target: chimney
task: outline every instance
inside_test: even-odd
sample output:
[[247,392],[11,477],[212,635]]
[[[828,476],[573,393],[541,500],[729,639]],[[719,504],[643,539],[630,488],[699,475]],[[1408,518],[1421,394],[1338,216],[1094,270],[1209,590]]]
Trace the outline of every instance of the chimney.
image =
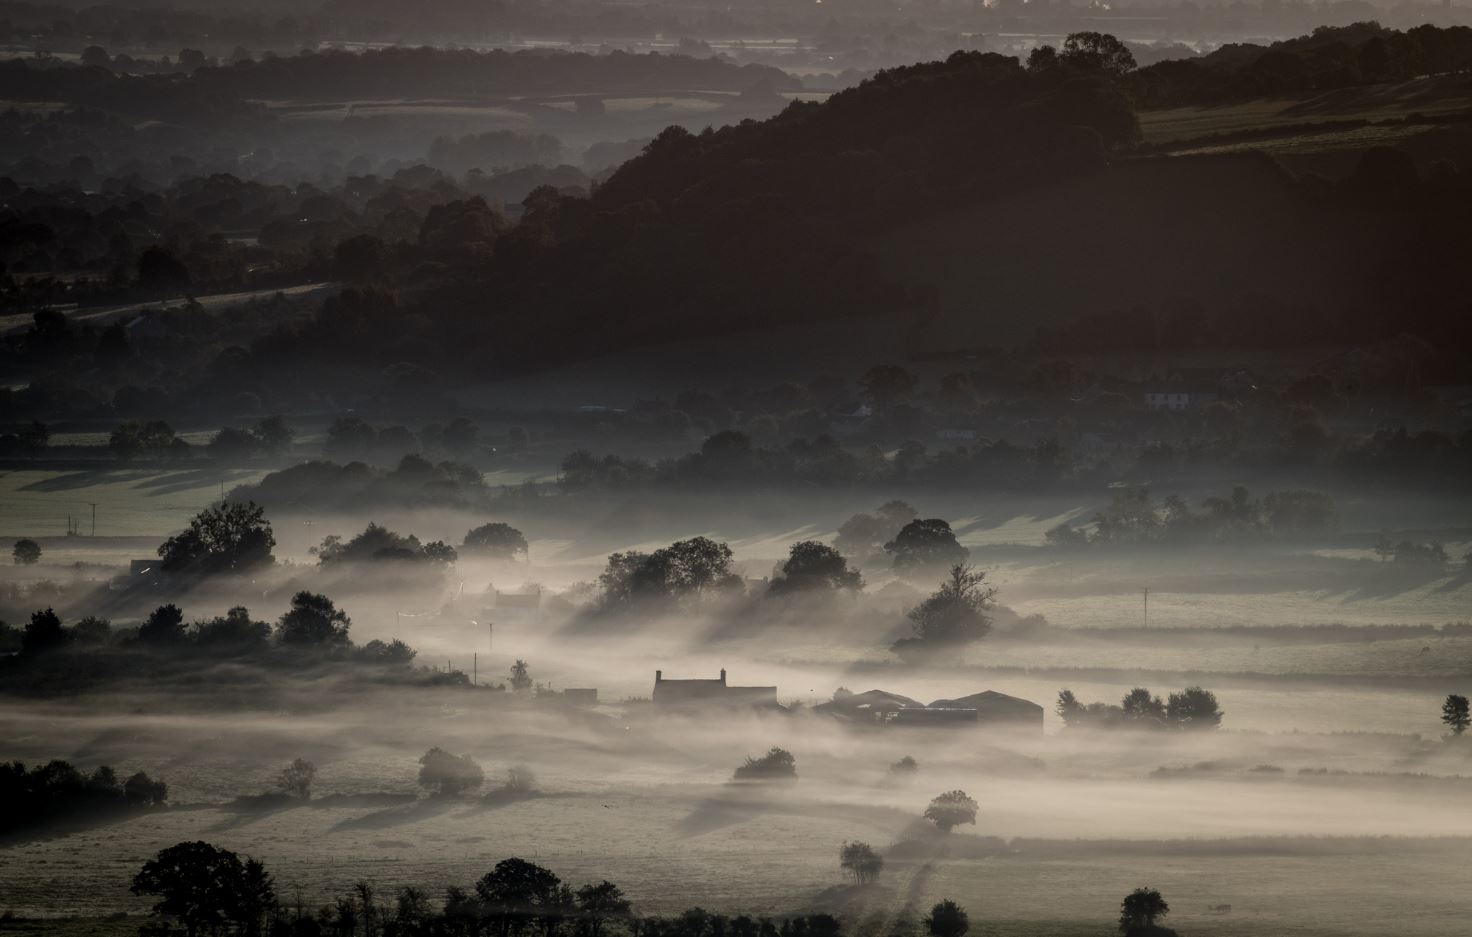
[[724,667],[720,671],[720,681],[722,685],[726,684],[727,677],[727,673]]
[[656,683],[662,682],[662,670],[656,670]]

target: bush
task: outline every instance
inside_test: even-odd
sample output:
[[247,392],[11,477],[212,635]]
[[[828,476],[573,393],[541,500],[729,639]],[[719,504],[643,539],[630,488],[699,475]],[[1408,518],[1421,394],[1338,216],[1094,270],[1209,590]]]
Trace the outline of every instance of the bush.
[[794,756],[789,752],[778,747],[773,747],[760,758],[747,757],[744,763],[735,770],[734,775],[735,780],[772,780],[797,779],[797,774]]
[[418,784],[429,789],[437,796],[454,796],[479,787],[483,783],[484,775],[480,766],[468,756],[457,756],[436,747],[427,751],[419,761],[421,767],[418,777]]

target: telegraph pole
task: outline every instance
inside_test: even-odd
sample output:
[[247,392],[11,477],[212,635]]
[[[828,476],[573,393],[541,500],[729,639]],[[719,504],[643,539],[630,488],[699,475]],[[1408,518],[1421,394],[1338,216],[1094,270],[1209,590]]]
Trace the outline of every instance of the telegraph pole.
[[1146,629],[1148,629],[1148,604],[1149,588],[1145,587],[1143,590],[1143,624]]
[[94,502],[89,502],[92,511],[91,522],[91,536],[96,537],[96,512],[97,504]]

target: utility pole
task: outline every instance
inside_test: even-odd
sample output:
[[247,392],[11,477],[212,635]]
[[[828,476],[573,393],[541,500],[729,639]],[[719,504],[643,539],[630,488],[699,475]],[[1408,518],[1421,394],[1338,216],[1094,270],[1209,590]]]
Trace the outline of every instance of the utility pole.
[[1144,627],[1148,629],[1148,604],[1149,588],[1146,586],[1143,590],[1143,621]]
[[92,511],[91,526],[91,536],[96,537],[96,512],[97,504],[94,502],[89,502]]
[[478,685],[478,653],[473,653],[473,664],[472,685]]

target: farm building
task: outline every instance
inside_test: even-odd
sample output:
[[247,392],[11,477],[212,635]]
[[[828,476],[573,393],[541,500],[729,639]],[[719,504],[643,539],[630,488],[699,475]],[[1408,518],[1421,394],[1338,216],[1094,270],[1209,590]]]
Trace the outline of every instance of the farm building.
[[1025,727],[1042,732],[1044,723],[1044,708],[1034,702],[988,690],[956,699],[945,699],[932,702],[929,708],[960,708],[976,710],[978,723],[989,726],[1002,726]]
[[927,705],[911,698],[881,690],[875,689],[860,693],[839,693],[831,701],[814,707],[815,711],[856,723],[903,727],[938,727],[979,726],[983,728],[1025,728],[1042,732],[1044,711],[1042,707],[1029,701],[992,691],[984,691],[956,699],[937,700]]
[[727,684],[727,672],[723,667],[717,679],[665,679],[662,670],[656,670],[652,699],[655,706],[663,709],[717,706],[722,707],[777,707],[777,688],[773,686],[732,686]]

